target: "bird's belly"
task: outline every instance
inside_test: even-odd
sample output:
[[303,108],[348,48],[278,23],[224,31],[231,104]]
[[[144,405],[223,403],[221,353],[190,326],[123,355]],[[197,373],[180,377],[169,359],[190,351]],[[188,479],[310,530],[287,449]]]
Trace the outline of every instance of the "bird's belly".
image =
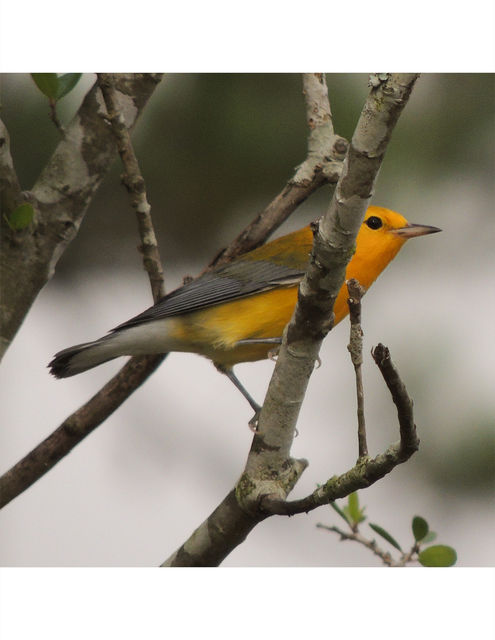
[[297,299],[297,287],[288,287],[268,291],[243,298],[170,319],[170,337],[174,342],[174,350],[195,352],[205,356],[217,363],[229,366],[238,363],[265,359],[273,348],[274,344],[258,344],[238,345],[241,340],[281,337],[285,326],[291,318]]

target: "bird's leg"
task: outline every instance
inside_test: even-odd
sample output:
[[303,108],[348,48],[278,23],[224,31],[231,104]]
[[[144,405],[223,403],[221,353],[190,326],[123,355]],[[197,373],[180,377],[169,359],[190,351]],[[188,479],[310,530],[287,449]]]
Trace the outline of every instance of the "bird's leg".
[[[234,373],[232,368],[220,364],[214,363],[217,370],[226,375],[246,399],[255,412],[254,415],[248,423],[251,430],[256,433],[259,416],[262,407],[255,401]],[[249,339],[241,340],[235,344],[237,345],[256,344],[273,344],[280,345],[282,341],[282,338],[271,338]],[[269,352],[268,356],[272,359],[274,354],[278,351],[278,347]]]
[[258,414],[262,407],[255,401],[242,384],[239,380],[234,373],[232,368],[217,364],[215,364],[216,368],[222,373],[226,375],[242,394],[256,413]]

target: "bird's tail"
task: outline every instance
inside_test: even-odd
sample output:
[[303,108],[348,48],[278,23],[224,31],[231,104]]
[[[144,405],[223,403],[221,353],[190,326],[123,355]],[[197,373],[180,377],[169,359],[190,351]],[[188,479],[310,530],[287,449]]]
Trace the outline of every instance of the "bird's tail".
[[122,355],[122,351],[113,339],[115,335],[109,335],[95,341],[80,344],[63,350],[57,353],[49,364],[50,373],[57,378],[66,378],[83,372]]

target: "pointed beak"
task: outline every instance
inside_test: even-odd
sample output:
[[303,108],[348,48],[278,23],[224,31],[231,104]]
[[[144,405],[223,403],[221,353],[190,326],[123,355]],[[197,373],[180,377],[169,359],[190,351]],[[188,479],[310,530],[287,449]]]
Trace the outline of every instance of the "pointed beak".
[[436,233],[442,230],[433,226],[417,224],[408,224],[404,227],[392,230],[390,231],[403,238],[407,239],[424,235]]

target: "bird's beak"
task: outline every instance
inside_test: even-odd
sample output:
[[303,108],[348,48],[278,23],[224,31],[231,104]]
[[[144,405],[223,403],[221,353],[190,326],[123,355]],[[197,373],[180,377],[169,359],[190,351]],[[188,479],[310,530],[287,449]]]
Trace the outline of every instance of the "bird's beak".
[[408,239],[414,237],[435,233],[439,232],[442,230],[433,226],[417,224],[408,224],[404,227],[400,228],[391,230],[391,232],[403,238]]

